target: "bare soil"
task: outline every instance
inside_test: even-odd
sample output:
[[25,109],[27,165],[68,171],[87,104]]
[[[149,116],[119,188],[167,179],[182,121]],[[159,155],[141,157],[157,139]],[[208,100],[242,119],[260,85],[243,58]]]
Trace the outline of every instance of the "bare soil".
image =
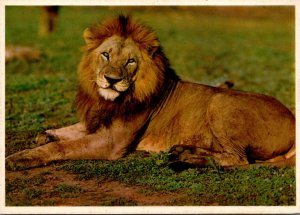
[[[117,181],[113,181],[108,179],[97,180],[93,179],[79,179],[77,175],[58,170],[52,166],[46,166],[48,167],[39,168],[23,171],[14,172],[8,171],[6,173],[6,206],[30,205],[75,206],[98,206],[103,205],[108,206],[135,205],[139,206],[152,205],[162,206],[163,205],[177,205],[185,198],[187,198],[186,194],[176,193],[153,192],[154,191],[147,192],[147,187],[139,186],[128,186]],[[59,190],[58,187],[64,187],[67,186],[79,189],[73,191]]]

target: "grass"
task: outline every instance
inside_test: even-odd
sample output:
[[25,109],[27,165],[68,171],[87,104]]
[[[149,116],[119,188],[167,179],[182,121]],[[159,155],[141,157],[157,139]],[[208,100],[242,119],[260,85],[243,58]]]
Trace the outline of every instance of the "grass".
[[[33,205],[32,201],[39,199],[42,195],[46,193],[43,189],[38,188],[39,185],[43,185],[46,181],[45,177],[39,176],[33,176],[35,177],[25,178],[20,178],[18,177],[13,180],[6,180],[5,186],[6,194],[7,192],[6,199],[6,204],[9,205],[28,206]],[[16,199],[12,197],[14,193],[18,193],[20,194],[17,199]]]
[[146,156],[142,153],[134,153],[128,157],[113,162],[109,161],[77,161],[65,162],[59,169],[67,170],[80,175],[82,179],[96,178],[101,180],[105,177],[120,181],[129,185],[138,185],[147,186],[148,196],[150,190],[153,195],[156,191],[171,192],[180,192],[187,193],[191,198],[186,201],[182,201],[177,204],[184,205],[188,205],[192,204],[199,205],[204,205],[210,202],[216,202],[220,205],[291,205],[295,204],[295,194],[296,190],[295,177],[295,169],[289,168],[252,167],[248,169],[219,170],[218,168],[212,167],[197,169],[190,168],[180,172],[173,171],[169,166],[169,155],[166,153],[154,154]]
[[60,184],[58,185],[54,188],[54,192],[66,192],[75,193],[82,192],[82,189],[80,187],[66,184]]
[[54,187],[54,189],[52,193],[52,195],[58,195],[62,198],[66,198],[75,197],[79,195],[81,195],[79,194],[85,191],[81,188],[82,187],[71,185],[66,184],[62,183],[64,184],[60,184]]
[[[77,122],[75,111],[72,107],[77,81],[77,66],[81,56],[80,46],[84,45],[81,32],[88,26],[120,12],[129,13],[155,29],[167,55],[170,59],[172,66],[183,79],[211,85],[216,85],[226,80],[234,80],[236,89],[261,93],[274,96],[295,113],[295,56],[294,51],[295,37],[294,9],[290,7],[219,8],[211,7],[156,7],[61,7],[57,31],[45,39],[38,37],[38,21],[40,11],[38,7],[6,6],[6,44],[27,45],[42,49],[43,56],[40,62],[14,61],[6,64],[6,95],[5,99],[6,139],[6,155],[28,148],[35,147],[34,137],[37,133],[50,128],[57,128]],[[189,200],[177,203],[180,205],[205,205],[215,201],[221,205],[295,205],[295,168],[280,169],[263,167],[246,169],[220,170],[214,167],[202,169],[190,169],[175,173],[168,165],[168,154],[162,154],[146,156],[138,153],[116,162],[94,161],[78,161],[58,163],[59,168],[79,174],[82,179],[90,178],[100,180],[104,178],[111,178],[130,185],[137,184],[143,186],[150,194],[158,191],[169,192],[182,192],[189,195]],[[26,188],[29,181],[19,180],[5,186],[7,194]],[[122,199],[107,198],[107,205],[126,205]],[[34,198],[42,194],[43,190],[28,190],[23,193]],[[69,195],[65,191],[66,187],[56,187],[60,194]],[[21,205],[30,205],[29,200]],[[35,183],[43,183],[37,179]],[[136,205],[135,201],[128,204]],[[49,200],[49,205],[54,204]]]

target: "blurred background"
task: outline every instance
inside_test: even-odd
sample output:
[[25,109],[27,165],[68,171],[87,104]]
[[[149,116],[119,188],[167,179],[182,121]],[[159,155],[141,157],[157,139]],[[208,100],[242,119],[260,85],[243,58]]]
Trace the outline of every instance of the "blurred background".
[[5,35],[6,45],[8,54],[17,50],[13,47],[27,47],[27,51],[35,53],[33,57],[12,57],[6,61],[6,142],[11,145],[9,153],[26,146],[24,139],[32,138],[37,132],[50,128],[60,127],[77,121],[72,105],[77,84],[77,67],[82,53],[80,48],[84,45],[82,33],[85,28],[120,13],[132,15],[134,19],[138,19],[155,30],[168,57],[173,67],[182,79],[215,86],[225,81],[230,80],[234,82],[234,89],[261,93],[274,96],[287,106],[294,112],[295,108],[295,8],[286,6],[276,7],[253,6],[249,7],[190,7],[186,6],[162,7],[125,7],[65,6],[59,7],[58,14],[54,14],[52,30],[43,29],[43,25],[48,22],[45,16],[45,8],[34,6],[6,6],[6,28]]

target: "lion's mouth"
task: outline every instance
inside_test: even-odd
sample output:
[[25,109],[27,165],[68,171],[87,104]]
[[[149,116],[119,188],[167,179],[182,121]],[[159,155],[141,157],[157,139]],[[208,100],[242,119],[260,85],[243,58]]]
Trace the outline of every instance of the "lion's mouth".
[[129,86],[128,82],[126,80],[122,80],[116,83],[112,84],[104,80],[100,81],[100,79],[97,83],[98,87],[98,91],[99,93],[104,99],[113,101],[122,93],[123,93],[128,90]]
[[109,85],[107,84],[103,86],[99,85],[99,88],[106,89],[114,90],[115,91],[119,93],[121,93],[127,91],[129,87],[126,85],[121,85],[123,84],[117,85],[119,84]]
[[101,88],[101,86],[98,90],[100,96],[101,96],[106,100],[114,101],[121,93],[111,88]]
[[127,90],[128,89],[124,90],[126,89],[118,89],[115,85],[111,85],[107,87],[101,87],[100,85],[100,88],[104,89],[108,89],[113,90],[119,93],[121,93]]

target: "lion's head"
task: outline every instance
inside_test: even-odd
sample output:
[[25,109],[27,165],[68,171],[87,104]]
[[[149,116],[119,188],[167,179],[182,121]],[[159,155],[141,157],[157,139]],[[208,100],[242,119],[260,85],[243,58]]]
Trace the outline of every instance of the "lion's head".
[[93,70],[96,72],[95,80],[98,88],[99,95],[103,97],[104,99],[113,101],[122,93],[124,93],[129,90],[129,88],[136,80],[138,75],[137,71],[139,68],[140,59],[143,57],[141,52],[135,43],[131,38],[123,38],[119,36],[115,35],[107,39],[95,50],[94,54],[96,55],[99,62]]
[[125,117],[126,113],[139,111],[157,103],[164,89],[168,88],[167,82],[178,79],[175,73],[169,67],[168,59],[165,56],[157,38],[152,30],[126,16],[121,16],[107,21],[102,24],[91,27],[85,30],[83,35],[86,43],[85,52],[79,67],[79,87],[75,103],[82,121],[86,122],[88,128],[92,123],[93,132],[100,124],[109,125],[113,117],[117,115]]

